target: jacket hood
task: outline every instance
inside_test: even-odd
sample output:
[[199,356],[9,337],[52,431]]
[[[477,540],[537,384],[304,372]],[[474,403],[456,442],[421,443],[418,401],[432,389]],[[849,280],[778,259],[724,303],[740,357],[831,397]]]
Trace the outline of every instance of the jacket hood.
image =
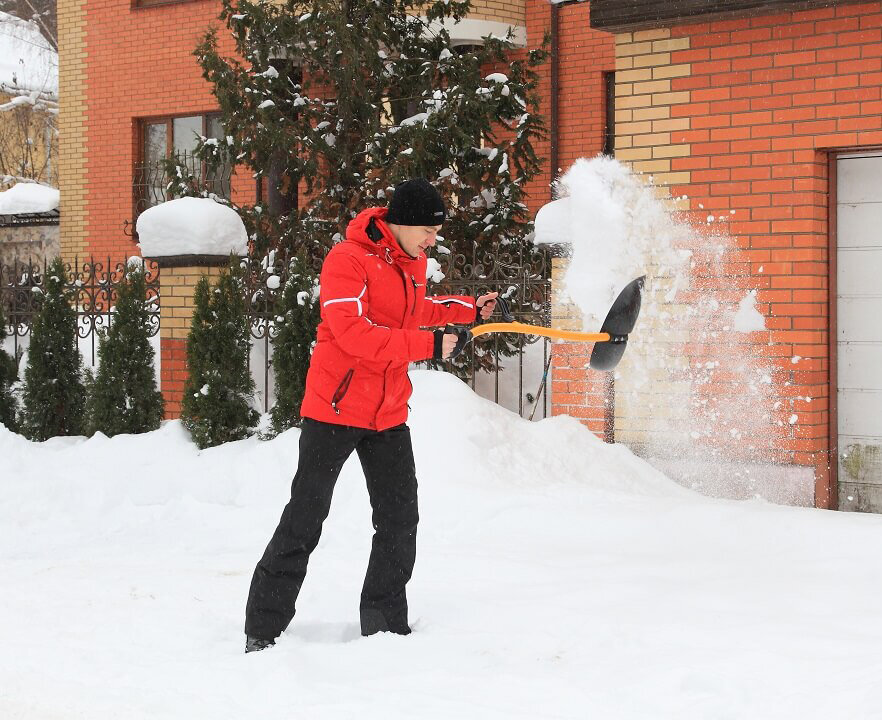
[[[405,267],[418,261],[420,257],[414,258],[407,254],[399,245],[385,221],[388,210],[385,206],[365,209],[357,215],[349,224],[346,229],[346,240],[370,248],[389,262],[393,261]],[[373,219],[373,226],[380,232],[374,235],[375,239],[368,234],[368,227]]]

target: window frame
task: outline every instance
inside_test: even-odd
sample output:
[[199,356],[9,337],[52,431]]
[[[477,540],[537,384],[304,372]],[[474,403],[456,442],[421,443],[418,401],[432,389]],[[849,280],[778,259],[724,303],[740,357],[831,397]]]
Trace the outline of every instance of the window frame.
[[143,10],[155,7],[160,7],[170,5],[186,4],[198,2],[200,0],[130,0],[130,11]]
[[[135,154],[132,176],[134,181],[137,168],[145,168],[147,163],[146,150],[146,128],[150,125],[158,125],[164,122],[166,127],[166,142],[165,159],[171,158],[174,153],[174,121],[181,118],[196,117],[201,117],[201,133],[203,137],[207,137],[209,122],[211,118],[220,118],[221,114],[219,110],[186,112],[148,116],[137,118],[136,123],[137,152]],[[140,213],[147,209],[146,207],[139,211],[139,205],[144,199],[146,184],[142,186],[136,185],[133,181],[132,217],[136,219]],[[200,180],[205,183],[205,177],[206,167],[202,165],[201,170],[202,176]]]

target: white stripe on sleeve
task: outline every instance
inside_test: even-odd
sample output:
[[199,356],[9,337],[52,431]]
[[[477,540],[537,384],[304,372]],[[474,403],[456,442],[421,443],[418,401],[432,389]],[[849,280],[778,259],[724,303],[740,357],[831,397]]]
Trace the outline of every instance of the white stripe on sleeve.
[[363,312],[363,306],[361,300],[365,293],[366,289],[366,284],[358,297],[343,298],[328,300],[323,303],[323,308],[333,303],[350,302],[354,302],[357,304],[358,312],[358,316],[362,316]]

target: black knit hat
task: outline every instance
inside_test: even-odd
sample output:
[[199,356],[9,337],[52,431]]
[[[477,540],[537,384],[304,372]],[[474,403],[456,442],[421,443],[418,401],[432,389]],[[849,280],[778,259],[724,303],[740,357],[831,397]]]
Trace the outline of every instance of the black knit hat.
[[433,226],[442,224],[446,217],[445,205],[440,194],[426,179],[418,178],[405,181],[396,186],[393,197],[389,204],[385,222],[393,224],[411,226]]

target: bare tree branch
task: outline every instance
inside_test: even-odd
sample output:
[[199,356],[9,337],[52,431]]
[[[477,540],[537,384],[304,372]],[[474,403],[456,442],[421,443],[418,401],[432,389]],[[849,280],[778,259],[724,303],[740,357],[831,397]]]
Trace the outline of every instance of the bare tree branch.
[[[40,27],[44,37],[50,44],[55,51],[58,52],[58,47],[57,32],[54,21],[51,25],[46,20],[44,16],[45,10],[40,12],[31,0],[22,0],[33,13],[30,19],[34,20]],[[54,17],[56,7],[54,2],[51,3],[52,11]]]
[[58,48],[57,33],[57,0],[0,0],[0,10],[23,20],[34,20],[40,28],[41,33],[57,52]]

